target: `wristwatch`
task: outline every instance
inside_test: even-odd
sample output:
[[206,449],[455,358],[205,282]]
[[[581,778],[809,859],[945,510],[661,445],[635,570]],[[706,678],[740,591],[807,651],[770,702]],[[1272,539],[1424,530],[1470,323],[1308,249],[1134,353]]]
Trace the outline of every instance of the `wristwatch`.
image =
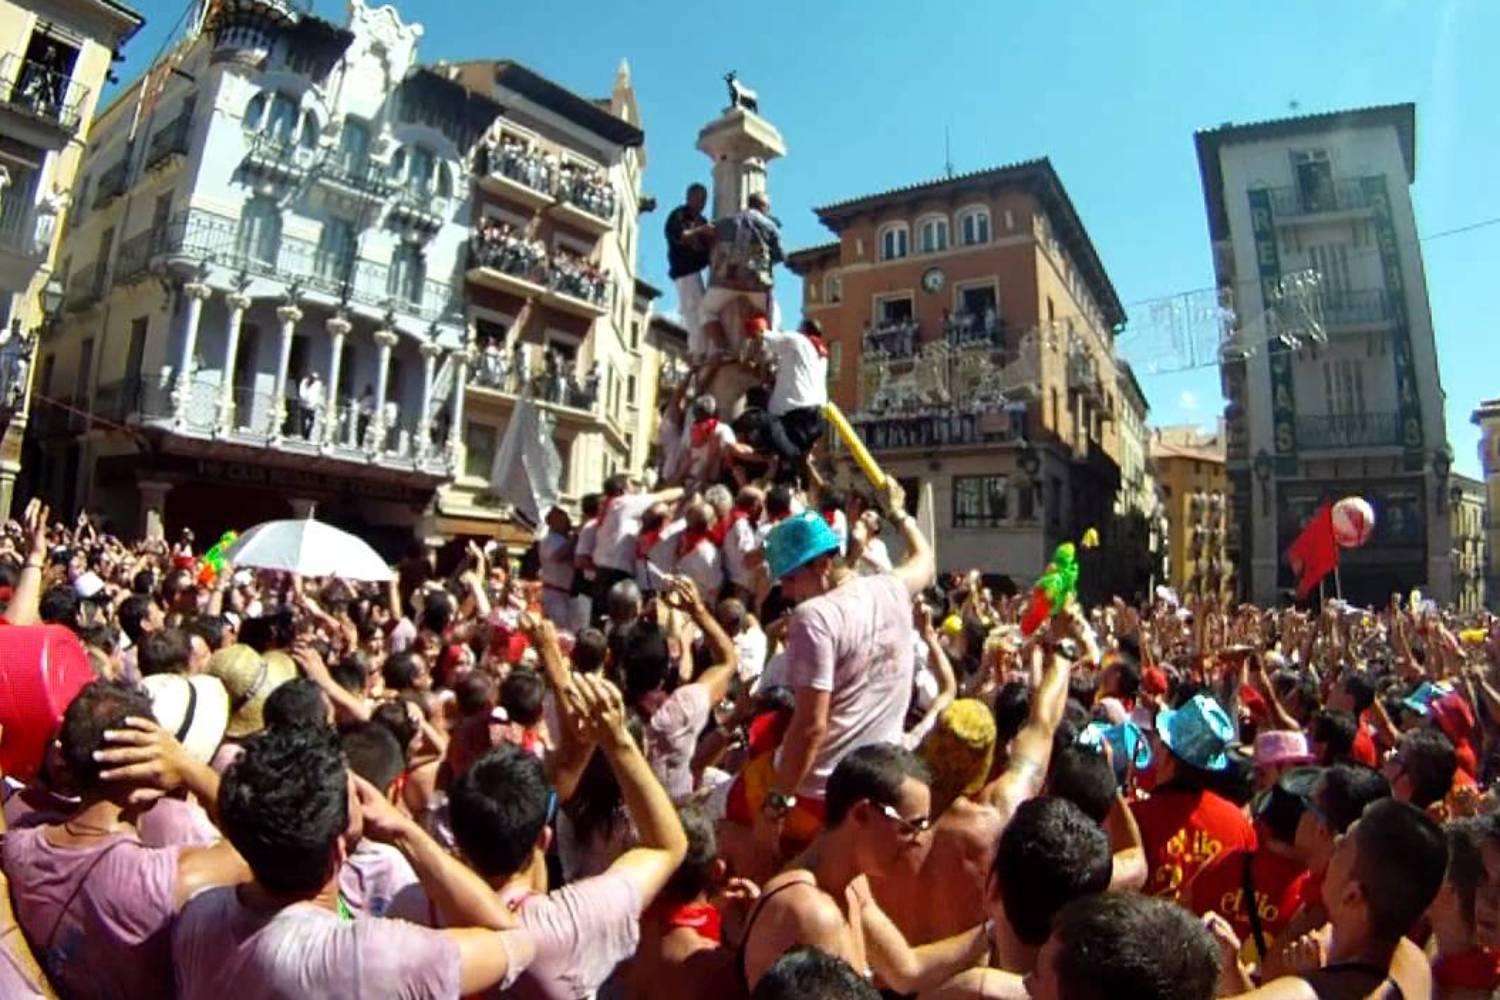
[[783,793],[777,790],[771,790],[766,795],[762,807],[762,811],[773,818],[782,818],[797,806],[797,799],[795,795]]

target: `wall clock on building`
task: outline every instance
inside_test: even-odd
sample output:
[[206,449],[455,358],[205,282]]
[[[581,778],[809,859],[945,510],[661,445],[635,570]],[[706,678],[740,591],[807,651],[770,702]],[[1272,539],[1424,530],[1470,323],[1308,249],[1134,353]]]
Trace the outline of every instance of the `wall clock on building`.
[[942,269],[937,267],[931,267],[923,275],[921,281],[922,287],[929,293],[937,293],[944,287],[946,276]]

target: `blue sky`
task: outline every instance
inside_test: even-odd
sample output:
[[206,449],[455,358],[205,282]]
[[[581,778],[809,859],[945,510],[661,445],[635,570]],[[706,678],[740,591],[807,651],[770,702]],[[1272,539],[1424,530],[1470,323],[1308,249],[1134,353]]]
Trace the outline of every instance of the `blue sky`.
[[[1213,284],[1210,250],[1191,135],[1197,127],[1411,99],[1418,105],[1418,175],[1413,191],[1420,233],[1431,234],[1499,218],[1500,84],[1491,43],[1500,36],[1500,3],[1478,0],[1262,0],[1205,4],[1191,0],[1088,0],[1084,2],[824,0],[814,3],[615,2],[519,3],[509,0],[404,0],[401,15],[424,24],[423,60],[512,57],[587,95],[606,94],[621,56],[630,59],[647,135],[647,186],[664,208],[642,226],[641,275],[666,288],[661,221],[689,181],[707,178],[707,160],[693,148],[697,130],[725,104],[721,76],[732,67],[760,94],[762,110],[788,140],[789,156],[771,165],[770,186],[791,247],[828,240],[810,207],[942,175],[946,128],[956,170],[966,171],[1043,155],[1051,156],[1126,306]],[[1468,418],[1478,400],[1500,394],[1482,359],[1493,330],[1491,290],[1500,271],[1500,224],[1423,243],[1456,469],[1475,475],[1477,432]],[[1143,378],[1155,423],[1212,422],[1223,406],[1215,367]],[[120,78],[129,80],[153,58],[187,0],[143,0],[148,26],[128,47]],[[314,0],[317,13],[341,23],[343,0]]]

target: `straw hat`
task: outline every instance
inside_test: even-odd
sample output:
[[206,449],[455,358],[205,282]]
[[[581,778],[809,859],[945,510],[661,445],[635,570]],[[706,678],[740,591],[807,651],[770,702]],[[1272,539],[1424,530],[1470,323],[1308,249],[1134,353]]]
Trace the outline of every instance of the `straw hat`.
[[209,661],[206,673],[220,680],[228,694],[231,714],[225,735],[237,738],[247,736],[263,728],[263,711],[265,700],[275,688],[297,676],[296,666],[284,653],[272,652],[263,657],[248,645],[236,644],[214,654]]
[[171,673],[146,676],[142,682],[151,699],[153,715],[160,726],[173,736],[198,761],[206,764],[212,759],[224,735],[229,719],[230,698],[220,680],[208,675],[185,676]]

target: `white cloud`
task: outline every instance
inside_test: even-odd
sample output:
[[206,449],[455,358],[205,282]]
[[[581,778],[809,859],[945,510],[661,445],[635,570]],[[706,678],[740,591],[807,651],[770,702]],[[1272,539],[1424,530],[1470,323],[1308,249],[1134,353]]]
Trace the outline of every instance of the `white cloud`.
[[1180,395],[1178,404],[1180,409],[1186,411],[1196,411],[1199,407],[1199,399],[1196,393],[1189,390],[1183,390]]

